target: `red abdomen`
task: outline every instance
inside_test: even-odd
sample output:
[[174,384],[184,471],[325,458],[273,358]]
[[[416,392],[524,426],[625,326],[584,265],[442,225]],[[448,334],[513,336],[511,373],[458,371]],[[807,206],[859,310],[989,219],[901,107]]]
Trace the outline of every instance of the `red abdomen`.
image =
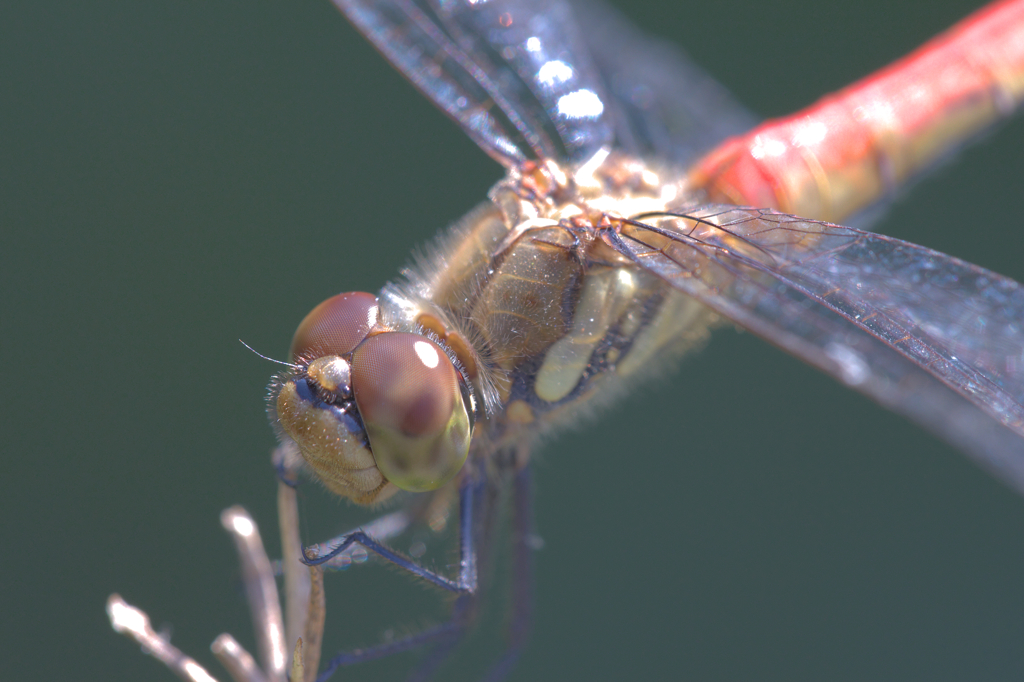
[[1010,0],[989,5],[899,61],[789,117],[770,121],[741,136],[728,140],[695,164],[689,175],[695,186],[706,190],[711,201],[771,208],[810,218],[838,221],[870,204],[945,153],[1014,110],[1024,96],[1024,0]]

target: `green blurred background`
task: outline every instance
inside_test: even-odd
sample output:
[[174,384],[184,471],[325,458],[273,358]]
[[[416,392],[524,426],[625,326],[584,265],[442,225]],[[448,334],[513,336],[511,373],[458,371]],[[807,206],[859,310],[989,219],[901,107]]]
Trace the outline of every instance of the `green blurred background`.
[[[107,625],[103,602],[113,590],[174,628],[174,641],[223,678],[206,647],[223,630],[252,642],[232,549],[217,520],[221,508],[246,504],[276,547],[274,478],[267,459],[274,440],[263,413],[264,386],[274,368],[241,347],[239,337],[267,354],[283,356],[295,324],[318,301],[341,290],[375,290],[403,264],[411,250],[476,203],[500,174],[500,169],[388,67],[325,0],[240,2],[94,0],[80,3],[33,0],[0,7],[0,315],[4,364],[0,619],[0,679],[173,679]],[[1001,680],[1024,674],[1024,501],[937,440],[751,337],[723,329],[713,344],[661,385],[642,392],[586,429],[547,445],[537,465],[537,618],[532,644],[512,679],[858,680],[862,679]],[[634,0],[623,9],[647,30],[676,41],[762,117],[785,114],[901,55],[970,11],[974,2],[803,1],[697,3]],[[1023,279],[1020,203],[1024,121],[1016,120],[936,174],[895,207],[880,229]],[[390,622],[413,626],[437,598],[390,571],[369,567],[328,579],[328,647],[373,643]],[[470,680],[497,642],[475,639],[443,677]],[[397,679],[405,661],[367,665],[335,679]],[[343,530],[349,510],[339,502],[319,527]]]

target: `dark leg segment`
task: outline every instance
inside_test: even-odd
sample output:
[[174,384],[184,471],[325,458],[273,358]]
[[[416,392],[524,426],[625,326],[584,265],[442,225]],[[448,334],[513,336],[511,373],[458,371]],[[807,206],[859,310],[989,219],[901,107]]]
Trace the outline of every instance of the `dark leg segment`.
[[506,679],[518,661],[532,629],[534,580],[533,569],[534,534],[533,525],[532,484],[530,468],[528,464],[517,473],[514,482],[513,513],[513,539],[512,610],[508,646],[502,657],[488,672],[484,682],[500,682]]
[[456,638],[461,628],[461,624],[451,621],[440,626],[428,629],[410,636],[399,639],[395,641],[351,652],[341,652],[330,660],[322,673],[316,678],[316,682],[326,682],[339,667],[376,660],[407,651],[431,643]]
[[444,660],[460,639],[465,628],[466,614],[476,611],[472,605],[475,600],[478,585],[476,552],[477,548],[474,519],[480,495],[486,488],[486,478],[482,475],[475,478],[467,477],[459,491],[459,545],[460,567],[458,577],[454,580],[419,565],[379,543],[363,531],[356,531],[344,537],[341,543],[325,555],[310,559],[304,555],[302,561],[309,565],[318,565],[329,561],[356,543],[415,576],[458,595],[450,620],[442,625],[387,643],[351,652],[342,652],[330,660],[316,682],[326,682],[338,667],[374,660],[407,651],[427,644],[439,643],[427,660],[428,665],[424,669],[427,678]]
[[355,544],[360,545],[415,576],[423,579],[441,588],[457,594],[471,593],[476,590],[477,582],[476,560],[473,534],[466,530],[472,528],[474,497],[483,484],[481,481],[466,480],[460,491],[460,570],[458,578],[454,580],[423,567],[383,545],[361,530],[355,531],[343,538],[342,542],[325,555],[309,558],[304,550],[300,561],[309,566],[323,565]]
[[407,678],[407,682],[428,682],[437,670],[452,654],[464,637],[475,612],[477,595],[465,595],[458,598],[454,604],[450,624],[457,624],[450,637],[440,640],[431,651],[420,660]]

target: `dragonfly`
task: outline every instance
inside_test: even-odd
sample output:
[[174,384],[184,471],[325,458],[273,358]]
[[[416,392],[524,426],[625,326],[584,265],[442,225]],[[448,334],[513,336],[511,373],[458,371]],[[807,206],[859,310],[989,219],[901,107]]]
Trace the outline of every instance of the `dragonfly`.
[[[469,3],[339,2],[339,7],[382,53],[508,172],[483,203],[442,239],[434,254],[376,295],[350,292],[331,297],[309,315],[294,336],[289,369],[273,382],[271,412],[284,446],[279,464],[284,478],[302,468],[333,492],[358,504],[399,504],[376,521],[304,551],[307,565],[343,566],[360,548],[455,596],[450,621],[379,645],[334,656],[324,671],[418,648],[427,650],[412,677],[425,680],[450,656],[475,616],[502,491],[511,488],[515,606],[509,648],[487,675],[490,680],[506,677],[521,653],[529,628],[531,528],[529,460],[538,439],[621,397],[636,383],[702,345],[714,326],[735,323],[945,438],[1016,489],[1024,491],[1024,293],[1016,282],[948,256],[891,238],[833,224],[860,211],[1018,104],[1021,78],[1012,48],[1021,41],[1021,2],[996,4],[949,43],[986,46],[960,61],[980,65],[982,86],[941,107],[915,107],[936,117],[909,125],[898,95],[924,82],[920,74],[895,84],[880,77],[850,95],[788,120],[750,129],[754,120],[699,70],[645,39],[600,6],[521,1]],[[389,548],[386,540],[432,518],[431,498],[455,502],[460,554],[454,574],[435,570]],[[969,70],[956,79],[958,87],[977,74]],[[828,146],[838,136],[847,146]]]

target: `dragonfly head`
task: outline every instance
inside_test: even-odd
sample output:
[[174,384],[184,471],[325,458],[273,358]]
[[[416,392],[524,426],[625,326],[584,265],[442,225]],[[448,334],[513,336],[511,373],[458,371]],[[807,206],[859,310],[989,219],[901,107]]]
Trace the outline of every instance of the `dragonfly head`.
[[364,504],[382,500],[397,489],[419,492],[437,489],[456,476],[467,458],[473,425],[468,384],[441,346],[421,334],[393,331],[379,325],[377,299],[366,292],[341,293],[321,303],[301,322],[292,341],[291,358],[300,370],[280,380],[273,398],[277,421],[283,431],[297,443],[306,463],[330,490]]

